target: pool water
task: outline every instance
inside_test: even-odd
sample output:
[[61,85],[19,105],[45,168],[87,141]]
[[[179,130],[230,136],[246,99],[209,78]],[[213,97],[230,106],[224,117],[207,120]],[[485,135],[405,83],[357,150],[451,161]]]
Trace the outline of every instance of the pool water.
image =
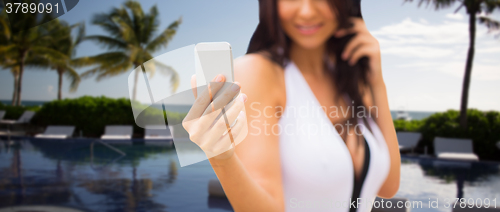
[[[97,142],[81,139],[58,141],[53,141],[30,139],[22,139],[13,143],[0,142],[0,208],[17,205],[45,205],[70,207],[87,211],[230,211],[231,207],[227,199],[208,197],[208,181],[217,177],[206,160],[186,167],[180,167],[174,148],[167,143],[155,144],[142,143],[128,144],[111,144],[126,154],[125,156]],[[465,198],[495,198],[500,201],[500,164],[492,162],[454,163],[423,157],[402,156],[401,177],[400,188],[396,196],[423,202],[423,208],[412,208],[411,211],[452,211],[447,207],[429,208],[428,202],[429,198],[439,198],[439,204],[444,205],[441,199],[448,198],[452,199],[460,195]],[[496,206],[500,207],[500,202]]]
[[[445,212],[452,211],[451,207],[455,202],[455,198],[465,198],[465,201],[472,201],[472,199],[478,203],[483,202],[484,205],[488,200],[491,208],[495,206],[500,212],[500,163],[494,162],[465,162],[440,160],[428,157],[412,157],[403,155],[402,160],[401,169],[400,188],[396,195],[398,197],[403,197],[413,201],[422,201],[422,207],[412,207],[410,211],[440,211]],[[438,200],[437,208],[432,208],[429,203],[429,200],[433,201]],[[460,206],[458,201],[457,206],[458,207],[469,207],[464,204]],[[447,200],[452,205],[446,205]]]
[[0,207],[15,205],[53,205],[68,206],[88,211],[227,211],[231,206],[226,199],[208,198],[208,181],[216,177],[208,162],[206,161],[180,169],[175,152],[172,146],[167,144],[159,145],[135,144],[111,144],[116,148],[126,153],[125,157],[101,144],[94,143],[92,149],[90,140],[58,141],[34,140],[23,140],[10,146],[4,143],[0,149]]

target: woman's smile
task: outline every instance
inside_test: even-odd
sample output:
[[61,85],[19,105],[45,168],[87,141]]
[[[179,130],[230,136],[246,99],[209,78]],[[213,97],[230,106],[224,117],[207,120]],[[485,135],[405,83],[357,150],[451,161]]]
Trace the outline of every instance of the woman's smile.
[[321,23],[317,24],[307,24],[295,25],[295,26],[300,33],[304,35],[310,35],[314,34],[320,30],[322,28],[323,24]]

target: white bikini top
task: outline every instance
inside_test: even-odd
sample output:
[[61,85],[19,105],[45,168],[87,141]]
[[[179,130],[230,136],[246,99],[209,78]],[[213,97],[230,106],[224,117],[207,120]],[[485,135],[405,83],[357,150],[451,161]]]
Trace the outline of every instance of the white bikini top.
[[[358,122],[359,128],[363,133],[367,147],[366,160],[368,164],[362,183],[357,193],[355,189],[354,170],[350,153],[343,140],[326,114],[298,68],[290,61],[285,68],[286,98],[286,107],[279,121],[279,127],[272,127],[272,133],[279,133],[281,165],[285,204],[286,211],[328,211],[343,212],[356,211],[367,212],[371,211],[372,204],[390,169],[390,158],[387,145],[379,128],[372,119],[367,119],[373,134],[369,131],[360,119]],[[360,200],[351,205],[358,193]],[[342,111],[338,110],[338,115],[342,116]],[[358,209],[351,209],[354,205]]]

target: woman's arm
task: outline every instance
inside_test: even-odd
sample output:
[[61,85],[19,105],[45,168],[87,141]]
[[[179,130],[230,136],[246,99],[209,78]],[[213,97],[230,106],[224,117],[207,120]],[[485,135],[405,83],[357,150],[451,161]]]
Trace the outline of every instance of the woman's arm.
[[376,121],[386,141],[389,150],[390,158],[390,170],[388,175],[384,183],[378,192],[378,196],[384,198],[392,198],[397,192],[399,188],[400,182],[400,164],[401,166],[400,157],[399,146],[396,134],[394,125],[390,111],[388,103],[387,93],[385,84],[381,78],[379,82],[373,83],[371,86],[373,103],[378,109],[378,114],[372,114],[376,117]]
[[[248,95],[248,100],[245,104],[248,127],[248,134],[244,141],[237,145],[236,150],[232,157],[224,160],[210,159],[213,168],[229,200],[235,211],[283,211],[284,207],[279,150],[279,137],[270,133],[270,127],[278,123],[279,118],[270,112],[284,101],[284,82],[282,74],[271,62],[258,55],[247,55],[235,60],[235,80],[241,84],[242,93]],[[267,113],[263,114],[266,108]]]

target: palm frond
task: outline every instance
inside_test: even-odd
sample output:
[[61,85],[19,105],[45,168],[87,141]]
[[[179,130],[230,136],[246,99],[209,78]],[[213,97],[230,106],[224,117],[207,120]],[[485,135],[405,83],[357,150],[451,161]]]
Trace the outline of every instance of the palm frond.
[[[126,72],[128,68],[121,70],[117,70],[116,67],[125,67],[132,66],[132,64],[125,53],[121,52],[109,52],[105,53],[91,57],[87,57],[81,61],[87,61],[87,62],[91,61],[92,63],[97,64],[97,67],[90,69],[92,70],[85,71],[82,75],[82,77],[89,77],[95,74],[99,74],[102,75],[103,73],[110,72],[109,75],[115,75],[120,74]],[[123,65],[127,63],[129,65]],[[103,75],[108,75],[107,73]],[[99,79],[101,77],[98,77],[98,81]]]
[[151,60],[144,64],[145,66],[146,71],[149,75],[149,78],[153,78],[156,73],[166,76],[169,76],[170,86],[172,90],[172,93],[176,91],[179,85],[179,75],[176,70],[172,68],[172,67],[152,58]]
[[96,74],[100,71],[100,67],[97,67],[93,68],[89,70],[86,71],[79,76],[82,78],[88,78]]
[[2,36],[7,40],[9,40],[11,37],[12,32],[11,31],[10,26],[7,15],[5,14],[7,14],[4,7],[0,15],[0,29],[2,33]]
[[87,66],[95,65],[98,62],[92,57],[81,57],[79,58],[75,58],[71,59],[70,63],[69,63],[72,67],[79,68]]
[[104,78],[110,77],[114,76],[119,75],[125,72],[124,70],[130,70],[133,68],[131,63],[127,61],[123,61],[120,63],[116,63],[109,67],[107,67],[105,72],[99,72],[101,73],[97,76],[96,80],[99,81]]
[[71,67],[67,67],[64,72],[67,77],[71,80],[70,88],[70,92],[75,92],[77,89],[81,80],[80,75]]
[[140,3],[136,1],[129,0],[124,3],[125,7],[131,10],[133,18],[134,17],[136,17],[140,19],[140,18],[144,17],[144,13],[142,7]]
[[[56,65],[51,63],[52,62],[48,59],[44,57],[38,55],[34,55],[30,54],[26,59],[25,62],[25,66],[38,69],[39,70],[48,70],[54,68],[55,68]],[[19,62],[18,63],[17,61],[16,66],[19,66]]]
[[134,31],[134,27],[128,24],[127,22],[120,18],[115,16],[113,19],[116,24],[120,26],[121,33],[119,37],[120,38],[124,40],[126,42],[133,45],[139,45],[139,43],[137,37],[136,31]]
[[144,18],[143,25],[144,25],[141,36],[141,42],[143,43],[147,43],[151,40],[154,35],[154,34],[158,29],[159,25],[158,14],[158,10],[156,6],[156,5],[152,7],[151,6],[149,13]]
[[139,2],[130,0],[126,2],[125,3],[125,7],[129,9],[131,13],[131,15],[132,23],[127,25],[131,27],[133,32],[135,32],[135,41],[137,41],[137,45],[143,41],[143,37],[141,35],[143,34],[144,28],[144,21],[145,15],[141,5]]
[[500,1],[498,0],[484,0],[484,6],[485,4],[484,12],[488,13],[492,13],[495,10],[500,10]]
[[173,94],[178,88],[180,84],[180,78],[177,72],[174,72],[174,74],[172,74],[170,80],[172,91]]
[[479,22],[487,26],[489,32],[498,31],[500,30],[500,21],[492,19],[491,17],[485,16],[480,16],[478,20],[479,20]]
[[8,45],[4,45],[0,46],[0,55],[10,55],[8,54],[12,55],[12,53],[14,53],[18,48],[18,46],[14,44],[10,44]]
[[[112,35],[113,36],[120,36],[121,34],[121,30],[119,26],[112,20],[114,16],[106,13],[100,13],[102,14],[97,14],[93,16],[92,21],[93,24],[96,25],[100,26],[104,31]],[[110,13],[112,14],[115,12],[113,11]],[[112,10],[117,10],[116,8]]]
[[55,50],[54,49],[42,46],[33,46],[31,49],[31,53],[34,54],[38,55],[41,57],[45,58],[54,64],[58,64],[62,65],[67,64],[67,62],[69,59],[69,57],[65,54],[59,51]]
[[86,40],[93,41],[111,50],[120,49],[125,49],[127,48],[127,44],[122,40],[107,36],[101,35],[93,35],[91,36],[87,36],[83,39]]
[[74,41],[74,45],[77,45],[80,44],[83,40],[84,42],[85,36],[86,38],[85,33],[86,31],[85,22],[81,22],[76,25],[78,29],[76,37]]
[[163,47],[166,47],[170,41],[176,33],[179,26],[182,22],[182,17],[179,18],[179,19],[173,22],[159,35],[146,46],[146,50],[153,52]]

